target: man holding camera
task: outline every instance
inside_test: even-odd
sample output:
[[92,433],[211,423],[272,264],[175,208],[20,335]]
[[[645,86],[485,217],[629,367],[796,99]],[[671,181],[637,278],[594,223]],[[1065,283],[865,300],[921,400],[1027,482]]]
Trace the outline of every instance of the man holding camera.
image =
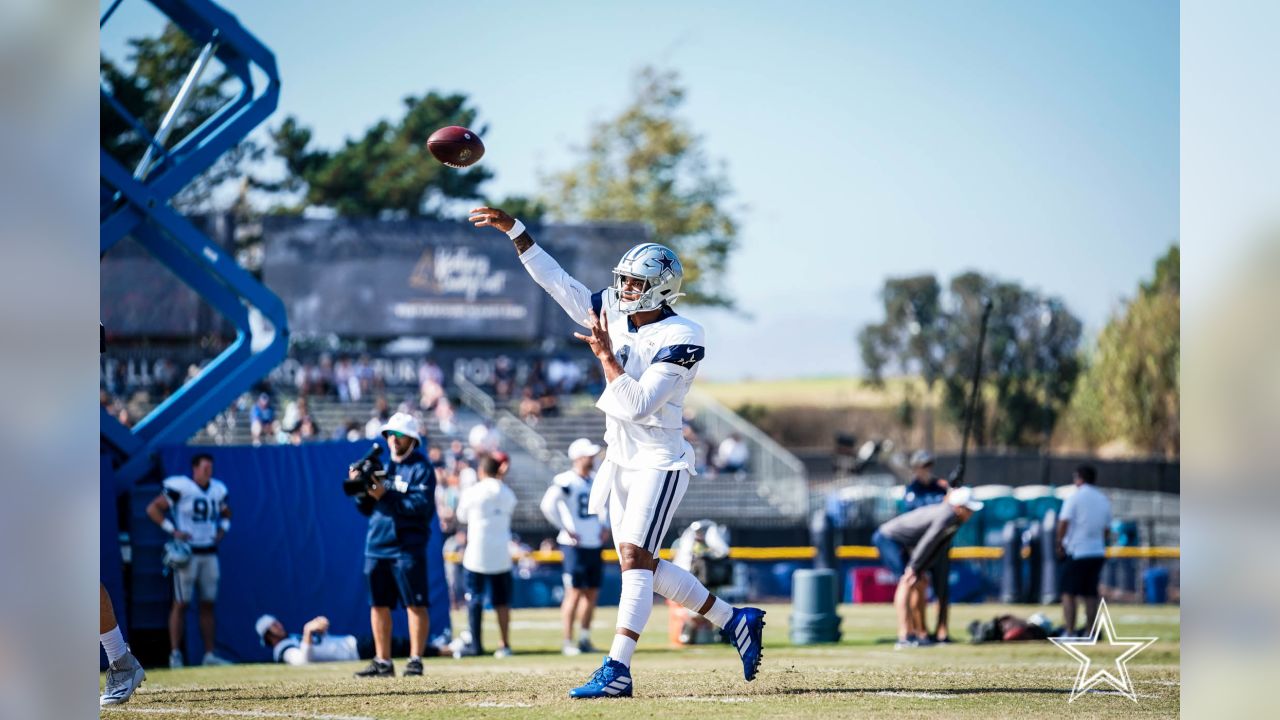
[[369,589],[375,655],[367,668],[355,673],[356,677],[392,677],[395,673],[392,663],[391,610],[401,603],[407,608],[410,637],[410,657],[404,672],[405,676],[419,676],[423,673],[421,658],[425,648],[429,627],[426,547],[434,514],[436,480],[434,470],[420,449],[422,442],[415,419],[407,413],[395,413],[380,431],[390,447],[391,461],[384,471],[366,472],[369,463],[353,465],[349,472],[349,481],[364,480],[367,490],[354,498],[358,508],[369,517],[364,570]]

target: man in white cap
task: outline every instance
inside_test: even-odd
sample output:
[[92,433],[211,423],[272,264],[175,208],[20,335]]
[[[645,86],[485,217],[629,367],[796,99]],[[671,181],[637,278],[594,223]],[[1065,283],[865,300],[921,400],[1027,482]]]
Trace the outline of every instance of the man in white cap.
[[[590,627],[603,575],[601,547],[608,538],[607,513],[593,514],[588,510],[596,459],[603,448],[586,438],[579,438],[570,444],[567,453],[573,468],[555,476],[540,504],[541,511],[551,525],[559,531],[557,539],[562,555],[562,574],[565,593],[561,608],[564,630],[562,654],[569,655],[597,652],[590,642]],[[572,638],[576,618],[580,629],[577,642]]]
[[949,491],[944,502],[921,507],[903,514],[881,525],[871,539],[879,550],[882,562],[900,577],[894,600],[899,622],[897,649],[930,645],[923,623],[923,610],[928,582],[927,572],[948,549],[952,538],[961,525],[983,507],[983,503],[973,500],[971,488],[963,487]]
[[[356,500],[359,510],[370,517],[365,552],[365,575],[368,583],[375,654],[368,667],[356,673],[357,677],[394,677],[391,640],[392,626],[391,610],[399,604],[406,606],[410,636],[410,656],[404,672],[405,676],[421,676],[422,658],[429,630],[427,564],[426,548],[435,511],[436,475],[420,448],[422,442],[416,419],[407,413],[395,413],[381,430],[389,446],[391,458],[384,478]],[[359,473],[353,468],[349,474],[350,480],[358,479]]]

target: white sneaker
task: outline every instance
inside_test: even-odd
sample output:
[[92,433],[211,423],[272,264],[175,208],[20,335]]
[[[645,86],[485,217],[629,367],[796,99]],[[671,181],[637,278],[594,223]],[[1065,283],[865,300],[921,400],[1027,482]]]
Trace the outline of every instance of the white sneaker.
[[511,657],[513,653],[509,647],[504,647],[497,649],[494,653],[494,658],[506,658]]
[[582,654],[582,650],[575,644],[571,642],[566,642],[562,648],[562,654],[566,656],[578,656]]
[[109,667],[104,691],[100,698],[100,707],[104,707],[121,704],[128,701],[132,695],[145,678],[145,672],[131,652],[127,652]]
[[171,669],[175,669],[184,667],[183,654],[178,650],[172,650],[169,659],[169,666]]
[[231,661],[222,658],[211,652],[207,652],[202,659],[202,664],[205,666],[215,666],[232,665]]

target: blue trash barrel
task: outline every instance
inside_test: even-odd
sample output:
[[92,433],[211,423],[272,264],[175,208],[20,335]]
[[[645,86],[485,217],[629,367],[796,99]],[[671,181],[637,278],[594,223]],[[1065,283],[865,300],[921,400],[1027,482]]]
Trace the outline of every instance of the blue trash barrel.
[[1154,567],[1147,570],[1144,574],[1144,601],[1149,604],[1162,604],[1168,602],[1168,589],[1170,578],[1168,569],[1161,567]]

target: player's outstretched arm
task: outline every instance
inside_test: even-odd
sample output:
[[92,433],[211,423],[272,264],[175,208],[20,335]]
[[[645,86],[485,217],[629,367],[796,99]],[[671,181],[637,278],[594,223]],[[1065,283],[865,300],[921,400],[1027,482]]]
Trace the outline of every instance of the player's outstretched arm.
[[526,271],[563,309],[578,324],[589,327],[588,313],[595,307],[591,292],[581,283],[565,272],[552,256],[536,245],[523,223],[497,208],[477,207],[470,212],[469,220],[477,227],[493,227],[507,234],[514,244]]

